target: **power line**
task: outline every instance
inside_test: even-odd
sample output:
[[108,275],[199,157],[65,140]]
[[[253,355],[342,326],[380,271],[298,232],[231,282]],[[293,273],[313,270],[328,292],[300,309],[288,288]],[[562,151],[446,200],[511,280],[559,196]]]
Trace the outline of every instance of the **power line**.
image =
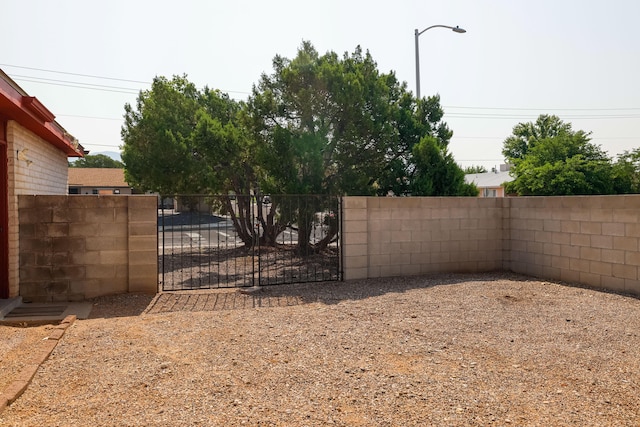
[[73,84],[53,83],[38,80],[34,80],[26,78],[15,78],[15,80],[20,81],[25,81],[35,83],[46,84],[58,86],[85,89],[101,91],[106,92],[120,93],[131,94],[135,94],[139,92],[131,89],[125,90],[116,90],[97,87],[92,87],[82,83],[78,82]]
[[122,121],[125,119],[123,118],[119,118],[101,117],[91,116],[75,115],[61,114],[57,114],[56,117],[62,117],[79,118],[86,119],[101,120],[118,121]]
[[460,106],[443,106],[443,108],[475,109],[482,110],[503,110],[526,111],[619,111],[640,110],[640,107],[616,108],[548,108],[544,109],[538,108],[531,108],[509,107],[482,107]]
[[[471,119],[496,119],[519,120],[536,118],[536,115],[517,115],[501,114],[479,113],[460,113],[451,112],[445,113],[445,117]],[[591,115],[583,114],[581,115],[565,115],[561,118],[574,120],[585,119],[593,119],[597,120],[606,119],[640,119],[640,114],[605,115],[601,114],[595,114]]]
[[[498,139],[505,139],[505,136],[458,136],[454,135],[451,139],[489,139],[493,140]],[[593,140],[605,139],[610,140],[614,139],[619,140],[631,140],[636,139],[640,140],[640,136],[614,137],[616,136],[597,136],[590,138]]]
[[45,78],[29,76],[18,75],[14,75],[13,78],[17,80],[24,79],[31,79],[42,80],[43,83],[47,83],[51,82],[55,84],[60,83],[77,85],[81,85],[78,87],[85,87],[90,89],[95,87],[96,88],[114,89],[132,91],[136,93],[138,92],[138,89],[134,88],[123,87],[104,85],[71,81],[54,79]]
[[[616,107],[594,108],[536,108],[514,107],[488,107],[466,106],[441,106],[445,109],[485,110],[518,111],[615,111],[640,111],[640,107]],[[150,85],[150,82],[137,80],[77,73],[16,65],[8,64],[0,64],[3,67],[9,67],[51,73],[74,76],[108,80]],[[68,84],[74,84],[98,86],[103,86],[79,82],[67,81],[61,81]],[[241,91],[225,90],[219,89],[226,93],[231,93],[250,94],[250,92]],[[607,118],[635,118],[640,117],[640,115],[633,115],[620,117],[612,116],[602,117]],[[34,79],[50,80],[54,82],[57,80],[28,76],[16,76],[19,77],[26,77]],[[513,116],[507,118],[528,118],[529,116],[525,117],[521,116]],[[114,87],[117,89],[134,90],[138,89]],[[464,113],[453,113],[448,113],[448,115]],[[583,118],[593,118],[590,115]],[[573,117],[577,119],[582,117]],[[103,87],[109,88],[108,85]]]
[[[151,83],[147,81],[143,81],[127,79],[109,77],[85,74],[67,72],[30,67],[12,65],[10,64],[0,64],[0,66],[4,66],[43,72],[51,73],[74,76],[91,78],[117,81],[150,85]],[[65,81],[29,76],[15,76],[18,77],[36,79],[47,80],[51,81],[50,85],[67,86],[74,84],[92,86],[102,86],[102,85],[72,81]],[[225,93],[250,94],[250,92],[218,89]],[[125,88],[116,88],[117,89],[122,89],[135,91],[136,94],[139,89]],[[56,84],[55,81],[66,83],[67,84]],[[87,87],[89,89],[93,89],[95,88]],[[32,81],[30,80],[22,80],[25,81]],[[107,88],[110,86],[103,86]],[[73,87],[77,86],[69,86]]]
[[109,77],[92,75],[60,71],[38,68],[22,66],[13,65],[9,64],[0,64],[0,66],[4,66],[22,69],[52,73],[67,75],[100,79],[118,81],[135,83],[150,84],[148,81],[144,81],[125,79]]

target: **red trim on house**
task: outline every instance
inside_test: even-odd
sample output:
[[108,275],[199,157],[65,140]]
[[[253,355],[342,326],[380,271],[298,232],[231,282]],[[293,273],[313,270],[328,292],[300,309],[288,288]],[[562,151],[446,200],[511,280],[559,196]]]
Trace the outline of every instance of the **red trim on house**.
[[6,120],[0,116],[0,299],[5,299],[9,297],[8,250],[8,177],[7,152],[6,131]]
[[52,122],[55,118],[54,114],[49,111],[36,97],[26,96],[22,96],[22,105],[33,113],[38,117],[44,122]]
[[69,157],[84,157],[84,150],[73,137],[69,134],[57,123],[53,120],[55,117],[43,104],[34,97],[30,97],[20,89],[18,85],[14,82],[4,73],[0,69],[0,113],[9,119],[17,121],[21,125],[61,150]]

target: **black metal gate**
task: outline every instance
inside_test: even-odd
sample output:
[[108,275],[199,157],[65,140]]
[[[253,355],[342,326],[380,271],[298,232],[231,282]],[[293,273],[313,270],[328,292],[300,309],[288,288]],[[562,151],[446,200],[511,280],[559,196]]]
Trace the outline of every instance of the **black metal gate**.
[[175,195],[161,198],[158,208],[159,277],[163,291],[259,286],[294,283],[332,281],[342,280],[340,248],[341,200],[338,196],[311,195],[266,195],[257,197],[250,195],[227,195],[213,196]]

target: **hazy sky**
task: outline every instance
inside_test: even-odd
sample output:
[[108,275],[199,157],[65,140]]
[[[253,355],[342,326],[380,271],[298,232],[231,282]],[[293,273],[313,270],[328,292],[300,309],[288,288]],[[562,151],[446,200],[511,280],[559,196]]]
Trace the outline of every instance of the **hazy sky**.
[[0,66],[31,95],[39,98],[57,117],[57,121],[93,152],[118,151],[125,102],[134,104],[139,90],[148,88],[153,76],[184,74],[199,87],[207,86],[222,90],[237,99],[246,99],[262,72],[272,72],[271,61],[276,54],[292,58],[303,40],[310,40],[320,53],[353,51],[357,44],[370,51],[382,72],[394,71],[415,92],[414,32],[436,24],[465,27],[467,34],[457,34],[439,27],[420,35],[421,95],[440,94],[446,121],[454,132],[450,148],[460,165],[480,164],[489,167],[500,164],[502,143],[517,123],[535,120],[540,113],[556,114],[575,128],[593,132],[592,139],[611,155],[640,146],[640,31],[637,26],[640,10],[639,0],[441,0],[349,1],[255,0],[215,1],[115,0],[100,2],[81,0],[15,0],[2,3]]

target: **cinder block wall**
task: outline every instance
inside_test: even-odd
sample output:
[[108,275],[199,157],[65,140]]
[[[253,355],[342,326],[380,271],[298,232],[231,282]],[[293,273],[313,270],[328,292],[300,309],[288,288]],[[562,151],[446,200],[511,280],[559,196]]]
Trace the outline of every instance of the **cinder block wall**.
[[343,203],[343,266],[345,279],[384,277],[400,275],[413,275],[440,272],[478,272],[504,269],[503,263],[505,247],[504,219],[502,199],[492,198],[456,198],[418,197],[406,198],[346,197]]
[[640,195],[622,196],[521,197],[515,198],[391,198],[346,197],[343,203],[343,267],[345,279],[351,279],[423,274],[434,272],[480,272],[494,270],[505,270],[555,280],[560,280],[640,295]]
[[40,301],[73,301],[104,295],[129,292],[143,292],[156,293],[158,284],[157,265],[157,200],[155,196],[85,196],[81,195],[63,196],[24,196],[19,196],[20,236],[20,294],[25,300]]
[[67,194],[68,190],[67,177],[68,164],[66,154],[27,129],[21,126],[16,121],[9,121],[7,128],[8,203],[9,225],[8,235],[9,245],[9,295],[13,297],[19,295],[19,255],[20,251],[19,242],[18,204],[18,196],[24,194],[40,195]]
[[622,196],[596,196],[550,197],[535,198],[529,197],[504,199],[510,204],[510,216],[509,220],[510,236],[509,266],[511,271],[552,279],[577,283],[640,295],[640,278],[639,274],[640,258],[640,195]]

